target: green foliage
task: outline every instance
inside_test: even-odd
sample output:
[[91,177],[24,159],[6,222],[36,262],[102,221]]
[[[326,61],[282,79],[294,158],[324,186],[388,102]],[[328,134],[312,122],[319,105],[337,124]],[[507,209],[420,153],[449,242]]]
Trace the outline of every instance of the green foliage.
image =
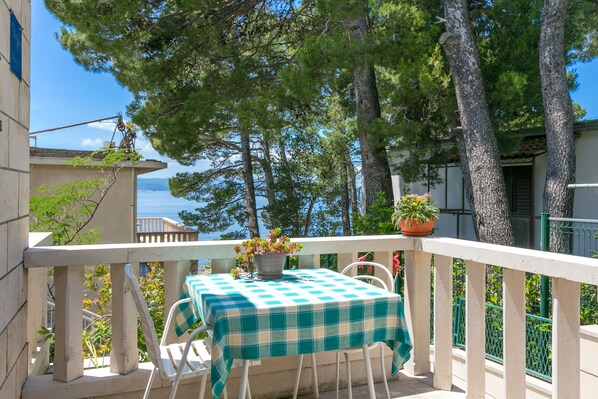
[[388,205],[384,196],[383,193],[377,193],[376,199],[371,207],[371,213],[363,215],[358,214],[354,214],[354,230],[360,234],[367,235],[373,235],[396,234],[398,230],[392,221],[393,207],[392,205]]
[[406,220],[409,225],[410,225],[415,221],[422,223],[438,219],[439,211],[438,207],[433,203],[431,201],[431,195],[428,193],[423,195],[411,194],[403,195],[395,204],[392,219],[398,227],[398,225],[400,220]]

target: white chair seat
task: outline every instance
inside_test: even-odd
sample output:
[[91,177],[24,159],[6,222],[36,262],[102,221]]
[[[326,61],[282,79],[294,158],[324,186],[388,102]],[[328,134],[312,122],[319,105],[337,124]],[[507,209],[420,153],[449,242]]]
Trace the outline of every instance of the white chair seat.
[[[208,330],[207,326],[201,326],[190,333],[186,343],[165,344],[165,340],[173,319],[174,312],[181,303],[190,302],[190,298],[178,301],[171,307],[167,317],[161,342],[158,343],[155,327],[144,298],[141,292],[137,278],[133,273],[130,265],[126,265],[125,272],[127,283],[126,290],[130,292],[132,296],[139,314],[143,333],[145,338],[149,357],[154,366],[144,393],[143,399],[148,399],[154,378],[158,371],[163,379],[173,383],[168,399],[174,399],[177,391],[180,380],[201,376],[199,392],[199,398],[203,399],[206,385],[207,377],[211,372],[211,358],[209,347],[203,339],[194,340],[198,335]],[[233,363],[233,367],[240,367],[244,362],[237,360]],[[259,361],[250,361],[247,365],[259,364]],[[248,398],[251,399],[249,385],[247,385]],[[223,392],[224,399],[227,399],[226,387]],[[243,371],[247,373],[247,366]],[[246,373],[243,378],[248,378]]]
[[[362,347],[346,348],[338,350],[336,354],[336,399],[339,397],[340,369],[340,355],[343,354],[345,359],[349,399],[352,399],[351,374],[349,359],[349,355],[353,353],[363,353],[367,373],[371,375],[371,363],[369,359],[369,351],[380,348],[380,365],[385,386],[386,398],[390,399],[390,394],[387,381],[384,360],[384,344],[379,342],[367,345],[367,351]],[[374,262],[362,261],[358,261],[350,264],[343,269],[340,274],[347,275],[352,273],[361,265],[372,266],[374,273],[382,274],[388,281],[388,285],[381,277],[365,275],[354,275],[353,278],[378,285],[385,290],[394,291],[394,279],[388,268],[383,265]],[[319,398],[319,392],[315,359],[315,355],[311,354],[312,376],[312,381],[315,398]],[[303,360],[304,355],[300,355],[299,363],[294,391],[293,399],[297,398]],[[373,385],[369,386],[369,390],[372,394],[374,390]],[[370,383],[368,377],[368,384]]]

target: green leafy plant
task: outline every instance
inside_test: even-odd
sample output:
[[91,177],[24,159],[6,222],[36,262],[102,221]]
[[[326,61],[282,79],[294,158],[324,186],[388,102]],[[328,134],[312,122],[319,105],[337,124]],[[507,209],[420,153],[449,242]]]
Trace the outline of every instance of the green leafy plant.
[[303,245],[296,243],[292,243],[289,237],[282,235],[281,237],[281,228],[276,228],[269,231],[267,238],[256,237],[242,242],[243,244],[235,246],[236,257],[237,261],[241,268],[247,271],[251,271],[254,255],[259,254],[291,254],[300,251]]
[[404,220],[410,225],[412,225],[414,221],[417,222],[422,223],[438,219],[439,211],[438,207],[435,204],[431,202],[431,193],[427,193],[423,195],[411,194],[403,195],[395,204],[392,219],[398,227],[399,221]]
[[397,228],[392,220],[393,206],[388,203],[383,193],[381,192],[377,192],[375,201],[370,207],[370,211],[364,215],[356,213],[353,214],[353,223],[355,231],[364,235],[376,235],[397,234]]

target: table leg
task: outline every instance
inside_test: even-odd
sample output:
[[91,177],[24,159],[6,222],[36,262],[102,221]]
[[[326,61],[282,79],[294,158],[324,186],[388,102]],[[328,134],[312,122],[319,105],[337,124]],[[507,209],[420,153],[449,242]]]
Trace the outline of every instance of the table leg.
[[245,399],[247,391],[248,379],[249,361],[247,360],[243,360],[242,368],[242,372],[240,382],[239,395],[239,399]]
[[368,385],[369,399],[376,399],[375,392],[371,363],[368,346],[367,344],[362,346],[363,352],[365,365]]

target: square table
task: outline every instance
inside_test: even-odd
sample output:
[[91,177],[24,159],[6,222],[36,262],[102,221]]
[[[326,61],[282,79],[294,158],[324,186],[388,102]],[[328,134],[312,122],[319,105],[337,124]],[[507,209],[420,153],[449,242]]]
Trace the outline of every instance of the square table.
[[[200,318],[212,329],[212,391],[215,398],[219,397],[228,378],[233,359],[251,360],[269,357],[305,354],[362,346],[370,343],[384,342],[393,350],[392,375],[396,375],[401,365],[409,359],[411,344],[404,315],[403,302],[399,295],[327,269],[284,270],[283,278],[276,280],[263,280],[246,278],[235,279],[229,274],[194,275],[186,277],[186,289]],[[197,319],[189,317],[177,319],[177,332],[182,332]]]

